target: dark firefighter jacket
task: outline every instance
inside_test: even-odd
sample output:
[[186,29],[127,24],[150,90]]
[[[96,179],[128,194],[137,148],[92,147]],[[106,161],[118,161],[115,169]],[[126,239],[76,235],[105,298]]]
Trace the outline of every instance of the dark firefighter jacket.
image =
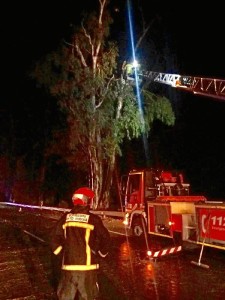
[[110,235],[99,216],[92,214],[89,210],[90,206],[85,206],[75,205],[69,213],[65,213],[57,223],[52,233],[51,242],[52,252],[57,255],[62,251],[62,269],[72,271],[76,270],[83,271],[98,269],[99,268],[98,259],[99,255],[105,257],[108,253],[110,245]]

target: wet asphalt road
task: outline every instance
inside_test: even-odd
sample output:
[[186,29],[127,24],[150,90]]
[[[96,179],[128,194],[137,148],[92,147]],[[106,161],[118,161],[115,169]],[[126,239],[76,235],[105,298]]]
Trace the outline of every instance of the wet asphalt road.
[[225,253],[207,249],[203,254],[201,262],[208,265],[208,269],[203,268],[192,264],[191,261],[198,261],[199,255],[199,249],[193,248],[184,250],[178,254],[171,255],[160,258],[155,261],[150,261],[146,258],[144,248],[144,243],[140,244],[135,239],[128,242],[120,237],[114,239],[115,247],[111,256],[113,259],[103,265],[104,272],[108,274],[109,277],[114,278],[114,283],[123,287],[123,293],[128,297],[125,299],[135,299],[139,300],[150,299],[158,299],[162,300],[173,299],[185,299],[189,300],[194,299],[205,299],[209,300],[221,299],[225,299]]
[[[208,269],[194,265],[190,262],[199,260],[200,248],[193,247],[185,248],[179,253],[160,258],[154,261],[147,258],[145,240],[124,235],[120,235],[113,233],[118,230],[116,222],[105,222],[111,232],[112,240],[112,250],[109,256],[100,262],[101,266],[99,273],[99,282],[103,300],[140,300],[151,299],[168,300],[172,299],[191,300],[217,300],[225,299],[225,252],[209,248],[204,248],[201,262],[209,266]],[[0,300],[18,299],[34,300],[56,299],[55,289],[59,275],[59,268],[60,262],[53,257],[48,246],[49,231],[54,223],[41,217],[21,212],[21,213],[0,209]],[[148,243],[154,247],[162,245],[158,240],[149,239]],[[127,232],[121,230],[122,234]]]

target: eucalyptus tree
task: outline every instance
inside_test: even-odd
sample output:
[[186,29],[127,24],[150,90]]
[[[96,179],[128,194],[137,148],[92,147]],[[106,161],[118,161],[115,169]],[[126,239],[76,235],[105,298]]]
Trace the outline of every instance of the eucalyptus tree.
[[99,0],[99,9],[83,18],[80,26],[75,29],[69,41],[65,41],[58,50],[50,54],[42,61],[37,63],[33,75],[38,82],[46,87],[49,93],[56,98],[61,108],[66,112],[68,124],[67,144],[73,154],[73,163],[84,167],[89,177],[90,185],[96,192],[94,207],[109,207],[109,196],[116,156],[121,154],[121,148],[124,138],[137,138],[143,133],[148,134],[155,119],[160,120],[170,126],[174,123],[174,114],[170,103],[167,98],[155,95],[148,91],[141,91],[142,107],[139,106],[136,91],[123,77],[117,65],[118,59],[118,47],[116,43],[110,40],[110,27],[113,21],[109,13],[108,0]]

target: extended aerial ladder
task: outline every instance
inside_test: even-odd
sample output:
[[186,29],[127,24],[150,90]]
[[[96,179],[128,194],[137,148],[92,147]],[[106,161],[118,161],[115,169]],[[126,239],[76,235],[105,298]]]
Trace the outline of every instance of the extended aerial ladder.
[[211,97],[222,100],[225,100],[225,79],[206,78],[202,77],[191,76],[187,76],[176,74],[160,73],[162,72],[145,71],[147,72],[138,72],[138,76],[140,76],[149,80],[169,85],[174,88],[184,89],[195,94]]
[[139,68],[139,64],[135,61],[132,63],[127,63],[129,64],[124,63],[123,68],[125,77],[128,81],[135,82],[135,76],[137,76],[137,81],[138,83],[144,80],[166,84],[174,88],[182,89],[195,94],[214,98],[222,100],[225,100],[225,79],[212,78],[208,78],[196,76],[189,76],[176,74],[172,74],[152,71],[144,71]]

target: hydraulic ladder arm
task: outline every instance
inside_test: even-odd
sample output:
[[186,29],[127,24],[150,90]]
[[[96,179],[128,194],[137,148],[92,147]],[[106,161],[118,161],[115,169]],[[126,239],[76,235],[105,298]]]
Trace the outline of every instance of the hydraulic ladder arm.
[[177,74],[172,74],[156,72],[149,71],[148,72],[139,73],[138,76],[157,82],[169,85],[175,88],[184,89],[195,94],[211,97],[222,100],[225,100],[225,79],[219,79],[209,78],[190,76],[185,76]]

